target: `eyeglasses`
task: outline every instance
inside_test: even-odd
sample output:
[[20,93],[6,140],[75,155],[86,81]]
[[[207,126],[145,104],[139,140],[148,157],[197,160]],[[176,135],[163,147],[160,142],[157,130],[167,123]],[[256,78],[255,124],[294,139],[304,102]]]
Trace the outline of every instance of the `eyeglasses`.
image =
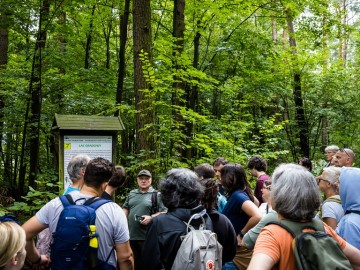
[[271,185],[267,186],[263,186],[262,189],[266,189],[270,191],[271,189]]
[[319,178],[317,178],[317,182],[319,185],[320,181],[330,182],[330,181],[325,179]]
[[349,157],[350,157],[349,153],[346,151],[346,148],[342,148],[338,150],[341,152],[343,152]]

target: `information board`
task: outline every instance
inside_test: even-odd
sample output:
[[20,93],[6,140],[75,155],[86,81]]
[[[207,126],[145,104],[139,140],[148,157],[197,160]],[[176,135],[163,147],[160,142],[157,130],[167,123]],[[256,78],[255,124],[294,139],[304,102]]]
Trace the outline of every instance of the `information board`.
[[67,172],[67,168],[68,164],[72,157],[78,154],[87,154],[91,158],[101,157],[110,160],[112,163],[112,136],[88,136],[84,135],[80,136],[74,135],[64,135],[64,191],[72,183]]

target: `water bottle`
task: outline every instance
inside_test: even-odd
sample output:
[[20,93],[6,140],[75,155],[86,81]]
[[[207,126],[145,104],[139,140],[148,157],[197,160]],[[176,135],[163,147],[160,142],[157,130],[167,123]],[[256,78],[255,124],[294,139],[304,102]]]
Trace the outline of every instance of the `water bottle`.
[[89,249],[87,259],[89,268],[92,269],[92,268],[96,269],[98,261],[97,256],[98,244],[98,240],[96,232],[96,226],[94,225],[90,225],[90,234]]

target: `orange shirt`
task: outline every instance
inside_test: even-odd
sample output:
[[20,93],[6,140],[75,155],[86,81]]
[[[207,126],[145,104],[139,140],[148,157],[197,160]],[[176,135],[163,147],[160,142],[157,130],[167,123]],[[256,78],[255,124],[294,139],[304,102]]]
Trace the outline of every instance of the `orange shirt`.
[[[262,253],[267,255],[271,257],[275,263],[274,269],[287,270],[296,270],[295,261],[295,257],[292,250],[292,242],[293,238],[291,234],[287,231],[281,227],[277,225],[272,224],[263,228],[256,242],[253,254]],[[341,249],[344,249],[346,245],[346,241],[336,234],[336,232],[330,227],[324,223],[325,231],[335,239],[340,245]]]

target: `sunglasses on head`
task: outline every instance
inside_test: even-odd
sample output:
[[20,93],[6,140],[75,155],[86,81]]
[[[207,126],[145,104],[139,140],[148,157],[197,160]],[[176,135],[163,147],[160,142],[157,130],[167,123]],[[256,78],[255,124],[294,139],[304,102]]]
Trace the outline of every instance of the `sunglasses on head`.
[[348,152],[347,152],[346,148],[342,148],[338,150],[341,152],[344,152],[349,158],[350,156]]

